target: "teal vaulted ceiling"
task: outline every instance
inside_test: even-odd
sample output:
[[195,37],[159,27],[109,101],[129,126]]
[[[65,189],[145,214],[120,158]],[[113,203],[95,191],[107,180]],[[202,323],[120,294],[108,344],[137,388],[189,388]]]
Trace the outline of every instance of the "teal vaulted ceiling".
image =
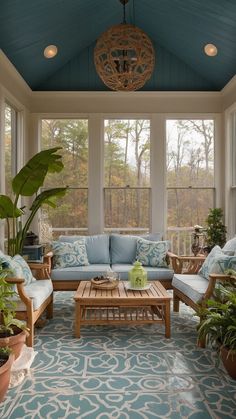
[[[61,91],[99,91],[108,90],[99,77],[96,72],[93,60],[93,51],[98,37],[111,26],[122,22],[122,6],[119,0],[0,0],[0,47],[31,88],[36,91],[44,90]],[[148,91],[220,91],[236,73],[236,0],[129,0],[126,8],[127,22],[134,24],[144,30],[152,40],[156,54],[156,63],[152,77],[141,90]],[[45,59],[43,55],[44,47],[54,43],[58,48],[58,55],[52,59]],[[206,43],[214,43],[218,49],[218,55],[214,57],[204,55],[203,48]]]

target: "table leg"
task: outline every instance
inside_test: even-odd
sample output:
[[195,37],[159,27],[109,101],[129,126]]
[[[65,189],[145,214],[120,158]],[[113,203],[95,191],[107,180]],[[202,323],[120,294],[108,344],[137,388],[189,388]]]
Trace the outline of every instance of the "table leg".
[[80,338],[80,321],[81,311],[81,307],[79,303],[77,302],[75,302],[75,337]]
[[166,338],[170,338],[171,336],[170,319],[170,301],[166,301],[164,308],[165,324],[165,334]]

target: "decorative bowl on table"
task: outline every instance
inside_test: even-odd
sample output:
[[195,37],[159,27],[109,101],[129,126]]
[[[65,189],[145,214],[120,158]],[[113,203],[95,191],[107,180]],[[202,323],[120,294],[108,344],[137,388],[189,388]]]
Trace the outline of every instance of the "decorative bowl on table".
[[90,280],[91,284],[92,288],[97,289],[111,290],[117,288],[119,284],[119,279],[117,278],[112,278],[101,276],[93,278]]

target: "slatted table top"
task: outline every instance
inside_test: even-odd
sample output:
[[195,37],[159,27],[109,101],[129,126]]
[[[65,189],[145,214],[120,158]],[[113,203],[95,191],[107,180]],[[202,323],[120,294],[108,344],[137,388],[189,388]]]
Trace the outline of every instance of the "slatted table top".
[[119,305],[123,304],[127,304],[131,302],[138,304],[138,303],[147,304],[166,302],[172,299],[171,297],[159,281],[152,281],[150,289],[138,291],[139,290],[127,290],[125,287],[125,282],[120,280],[119,286],[112,290],[103,290],[93,289],[91,285],[90,281],[81,281],[76,292],[74,296],[74,300],[79,303],[83,305],[94,304],[98,305],[103,304],[107,306],[116,304]]

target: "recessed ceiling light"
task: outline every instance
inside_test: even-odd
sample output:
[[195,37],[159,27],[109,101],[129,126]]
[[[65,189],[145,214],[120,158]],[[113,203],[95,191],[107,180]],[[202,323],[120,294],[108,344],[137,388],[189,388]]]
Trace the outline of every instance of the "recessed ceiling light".
[[218,52],[217,47],[213,44],[206,44],[204,47],[204,51],[206,55],[211,56],[216,56]]
[[44,56],[47,58],[53,58],[55,55],[56,57],[56,55],[58,51],[57,47],[54,45],[51,45],[47,46],[44,50]]

